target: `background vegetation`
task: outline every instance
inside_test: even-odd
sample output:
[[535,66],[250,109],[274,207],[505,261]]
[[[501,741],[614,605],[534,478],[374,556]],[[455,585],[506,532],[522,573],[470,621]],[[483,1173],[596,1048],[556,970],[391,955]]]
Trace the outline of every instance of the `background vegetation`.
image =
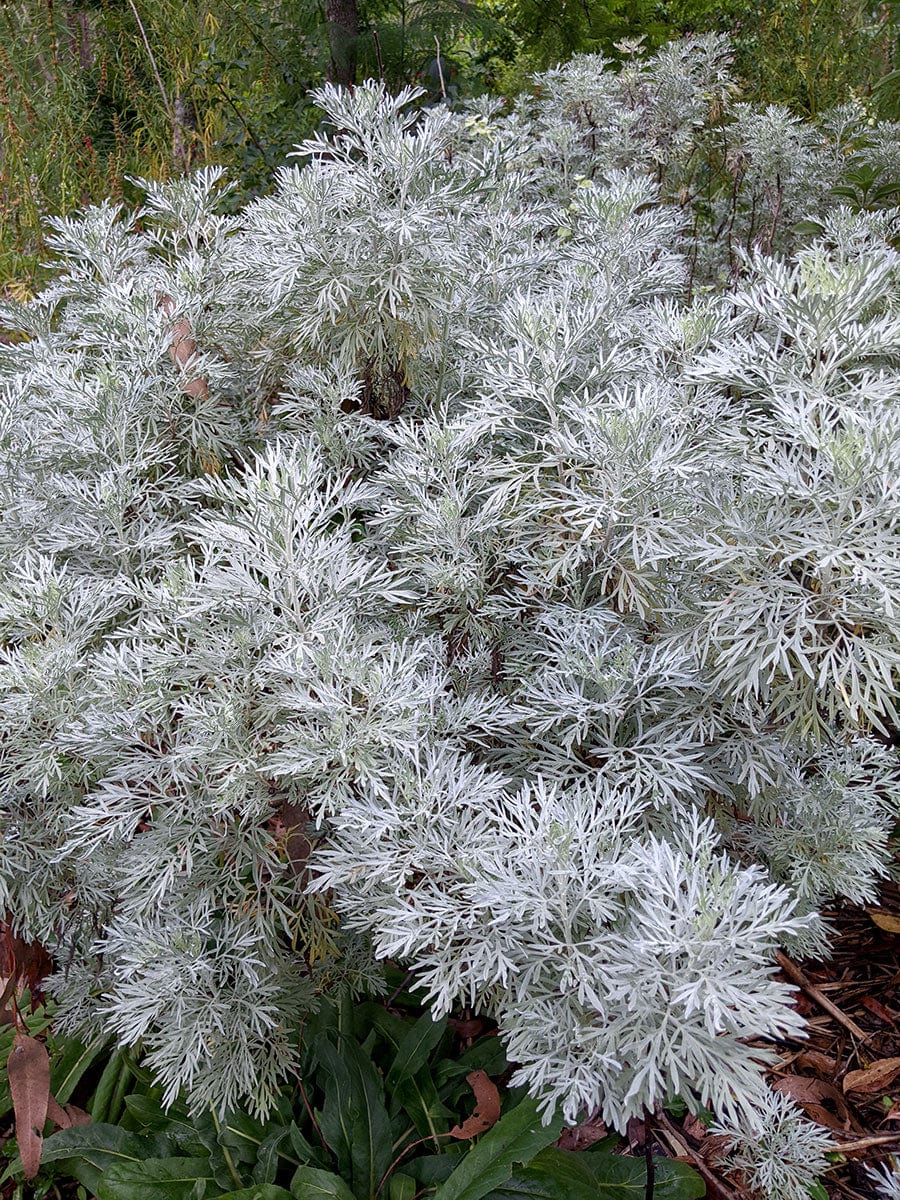
[[900,5],[869,0],[725,0],[561,0],[549,6],[541,0],[208,0],[188,4],[165,0],[11,0],[0,6],[0,280],[14,296],[33,291],[47,256],[42,230],[44,219],[105,197],[135,200],[130,174],[164,178],[204,164],[223,164],[240,184],[234,204],[265,190],[273,169],[319,120],[307,92],[327,76],[339,82],[380,75],[392,88],[416,80],[428,89],[430,102],[486,92],[509,95],[529,86],[530,75],[578,52],[599,52],[618,59],[639,37],[650,50],[673,37],[713,30],[726,30],[733,39],[736,71],[747,101],[784,103],[803,115],[814,115],[853,97],[867,98],[878,115],[896,117],[900,104],[896,55]]

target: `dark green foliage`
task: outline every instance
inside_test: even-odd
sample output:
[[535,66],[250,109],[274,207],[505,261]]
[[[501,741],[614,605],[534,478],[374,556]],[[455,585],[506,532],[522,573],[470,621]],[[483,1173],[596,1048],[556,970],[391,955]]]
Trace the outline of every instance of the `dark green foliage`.
[[550,6],[538,0],[497,0],[492,6],[508,37],[493,48],[492,73],[500,86],[522,86],[530,72],[547,68],[578,53],[589,52],[620,58],[623,43],[641,39],[646,49],[654,50],[670,39],[710,32],[724,32],[734,41],[735,67],[746,99],[756,104],[783,103],[806,115],[814,115],[859,95],[870,95],[885,75],[888,79],[879,92],[885,115],[893,115],[898,89],[894,73],[896,42],[896,5],[874,0],[765,0],[752,4],[739,0],[563,0]]
[[322,77],[324,38],[314,0],[279,0],[275,3],[205,0],[202,5],[182,5],[170,0],[103,0],[99,3],[45,5],[35,0],[24,0],[14,20],[8,5],[0,13],[0,105],[5,119],[0,177],[0,279],[34,282],[47,255],[40,232],[42,219],[109,196],[134,201],[129,175],[164,177],[210,162],[227,164],[241,181],[244,196],[266,186],[271,173],[314,122],[306,92]]
[[[456,1056],[448,1021],[433,1022],[429,1014],[402,1018],[371,1002],[354,1008],[326,1003],[305,1027],[302,1077],[292,1091],[281,1094],[274,1115],[265,1124],[239,1112],[219,1120],[212,1111],[192,1118],[179,1103],[166,1112],[154,1093],[120,1054],[113,1056],[96,1084],[91,1105],[95,1119],[90,1125],[57,1131],[44,1139],[42,1178],[75,1178],[98,1200],[185,1200],[198,1196],[238,1200],[412,1200],[413,1196],[449,1200],[622,1200],[644,1196],[646,1180],[644,1161],[614,1154],[616,1139],[610,1138],[582,1154],[552,1148],[563,1126],[559,1117],[544,1125],[535,1102],[518,1091],[506,1093],[500,1119],[473,1144],[451,1138],[449,1130],[469,1114],[474,1100],[465,1076],[475,1069],[500,1074],[507,1068],[498,1037],[487,1035]],[[705,1194],[701,1179],[681,1164],[662,1160],[656,1166],[656,1200],[692,1200]],[[88,1052],[73,1042],[61,1048],[53,1071],[62,1092],[70,1088],[78,1065],[92,1061]],[[17,1163],[11,1163],[6,1177],[17,1175]]]

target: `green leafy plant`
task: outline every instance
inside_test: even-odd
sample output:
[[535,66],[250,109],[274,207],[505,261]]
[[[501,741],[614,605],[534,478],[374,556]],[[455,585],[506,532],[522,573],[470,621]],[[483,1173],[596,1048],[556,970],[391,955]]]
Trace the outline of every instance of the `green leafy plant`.
[[322,77],[322,34],[315,5],[298,0],[268,4],[210,0],[190,7],[162,0],[46,4],[25,0],[13,14],[7,6],[0,13],[0,100],[4,120],[2,161],[0,165],[0,277],[15,294],[43,278],[47,249],[43,239],[43,220],[108,196],[135,199],[129,176],[150,173],[163,178],[211,162],[228,163],[241,179],[245,196],[261,189],[314,118],[307,96],[308,88]]
[[[112,1061],[93,1094],[92,1123],[52,1134],[43,1141],[43,1164],[55,1177],[74,1176],[97,1200],[190,1200],[198,1196],[248,1200],[325,1200],[409,1200],[419,1196],[440,1200],[511,1200],[524,1196],[550,1200],[612,1200],[645,1194],[645,1163],[614,1153],[615,1137],[582,1154],[553,1148],[563,1122],[542,1122],[534,1102],[517,1091],[508,1095],[501,1115],[498,1091],[489,1078],[507,1071],[502,1047],[495,1035],[483,1037],[461,1053],[450,1055],[452,1035],[446,1020],[396,1015],[377,1005],[323,1004],[303,1028],[304,1051],[296,1088],[282,1093],[271,1116],[264,1122],[239,1113],[217,1117],[213,1111],[193,1116],[179,1102],[165,1110],[152,1088],[124,1091],[121,1105],[110,1099],[109,1079],[119,1077],[119,1065]],[[655,1167],[657,1200],[686,1200],[706,1194],[703,1183],[688,1167],[661,1159]],[[474,1114],[463,1117],[474,1087],[477,1100]],[[6,1177],[17,1175],[13,1163]]]

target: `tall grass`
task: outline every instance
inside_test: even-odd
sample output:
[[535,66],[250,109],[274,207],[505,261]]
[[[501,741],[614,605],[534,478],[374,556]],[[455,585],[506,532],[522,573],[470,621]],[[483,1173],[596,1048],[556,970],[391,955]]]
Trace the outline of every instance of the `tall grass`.
[[15,0],[0,6],[0,289],[18,295],[30,293],[43,277],[47,257],[42,224],[48,213],[63,213],[106,196],[131,200],[130,174],[163,178],[191,167],[217,161],[231,167],[247,193],[260,188],[274,166],[309,127],[306,91],[320,75],[321,48],[314,33],[317,21],[302,11],[305,0],[208,0],[196,5],[168,0],[100,0],[91,6],[48,0]]

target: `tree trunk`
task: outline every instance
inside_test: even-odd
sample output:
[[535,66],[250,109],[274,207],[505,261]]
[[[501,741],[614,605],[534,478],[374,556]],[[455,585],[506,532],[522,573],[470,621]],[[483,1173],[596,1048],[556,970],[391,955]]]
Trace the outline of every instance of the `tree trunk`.
[[357,0],[325,0],[325,14],[330,52],[329,79],[334,83],[345,86],[353,86],[356,78],[356,45],[359,34],[359,16]]

